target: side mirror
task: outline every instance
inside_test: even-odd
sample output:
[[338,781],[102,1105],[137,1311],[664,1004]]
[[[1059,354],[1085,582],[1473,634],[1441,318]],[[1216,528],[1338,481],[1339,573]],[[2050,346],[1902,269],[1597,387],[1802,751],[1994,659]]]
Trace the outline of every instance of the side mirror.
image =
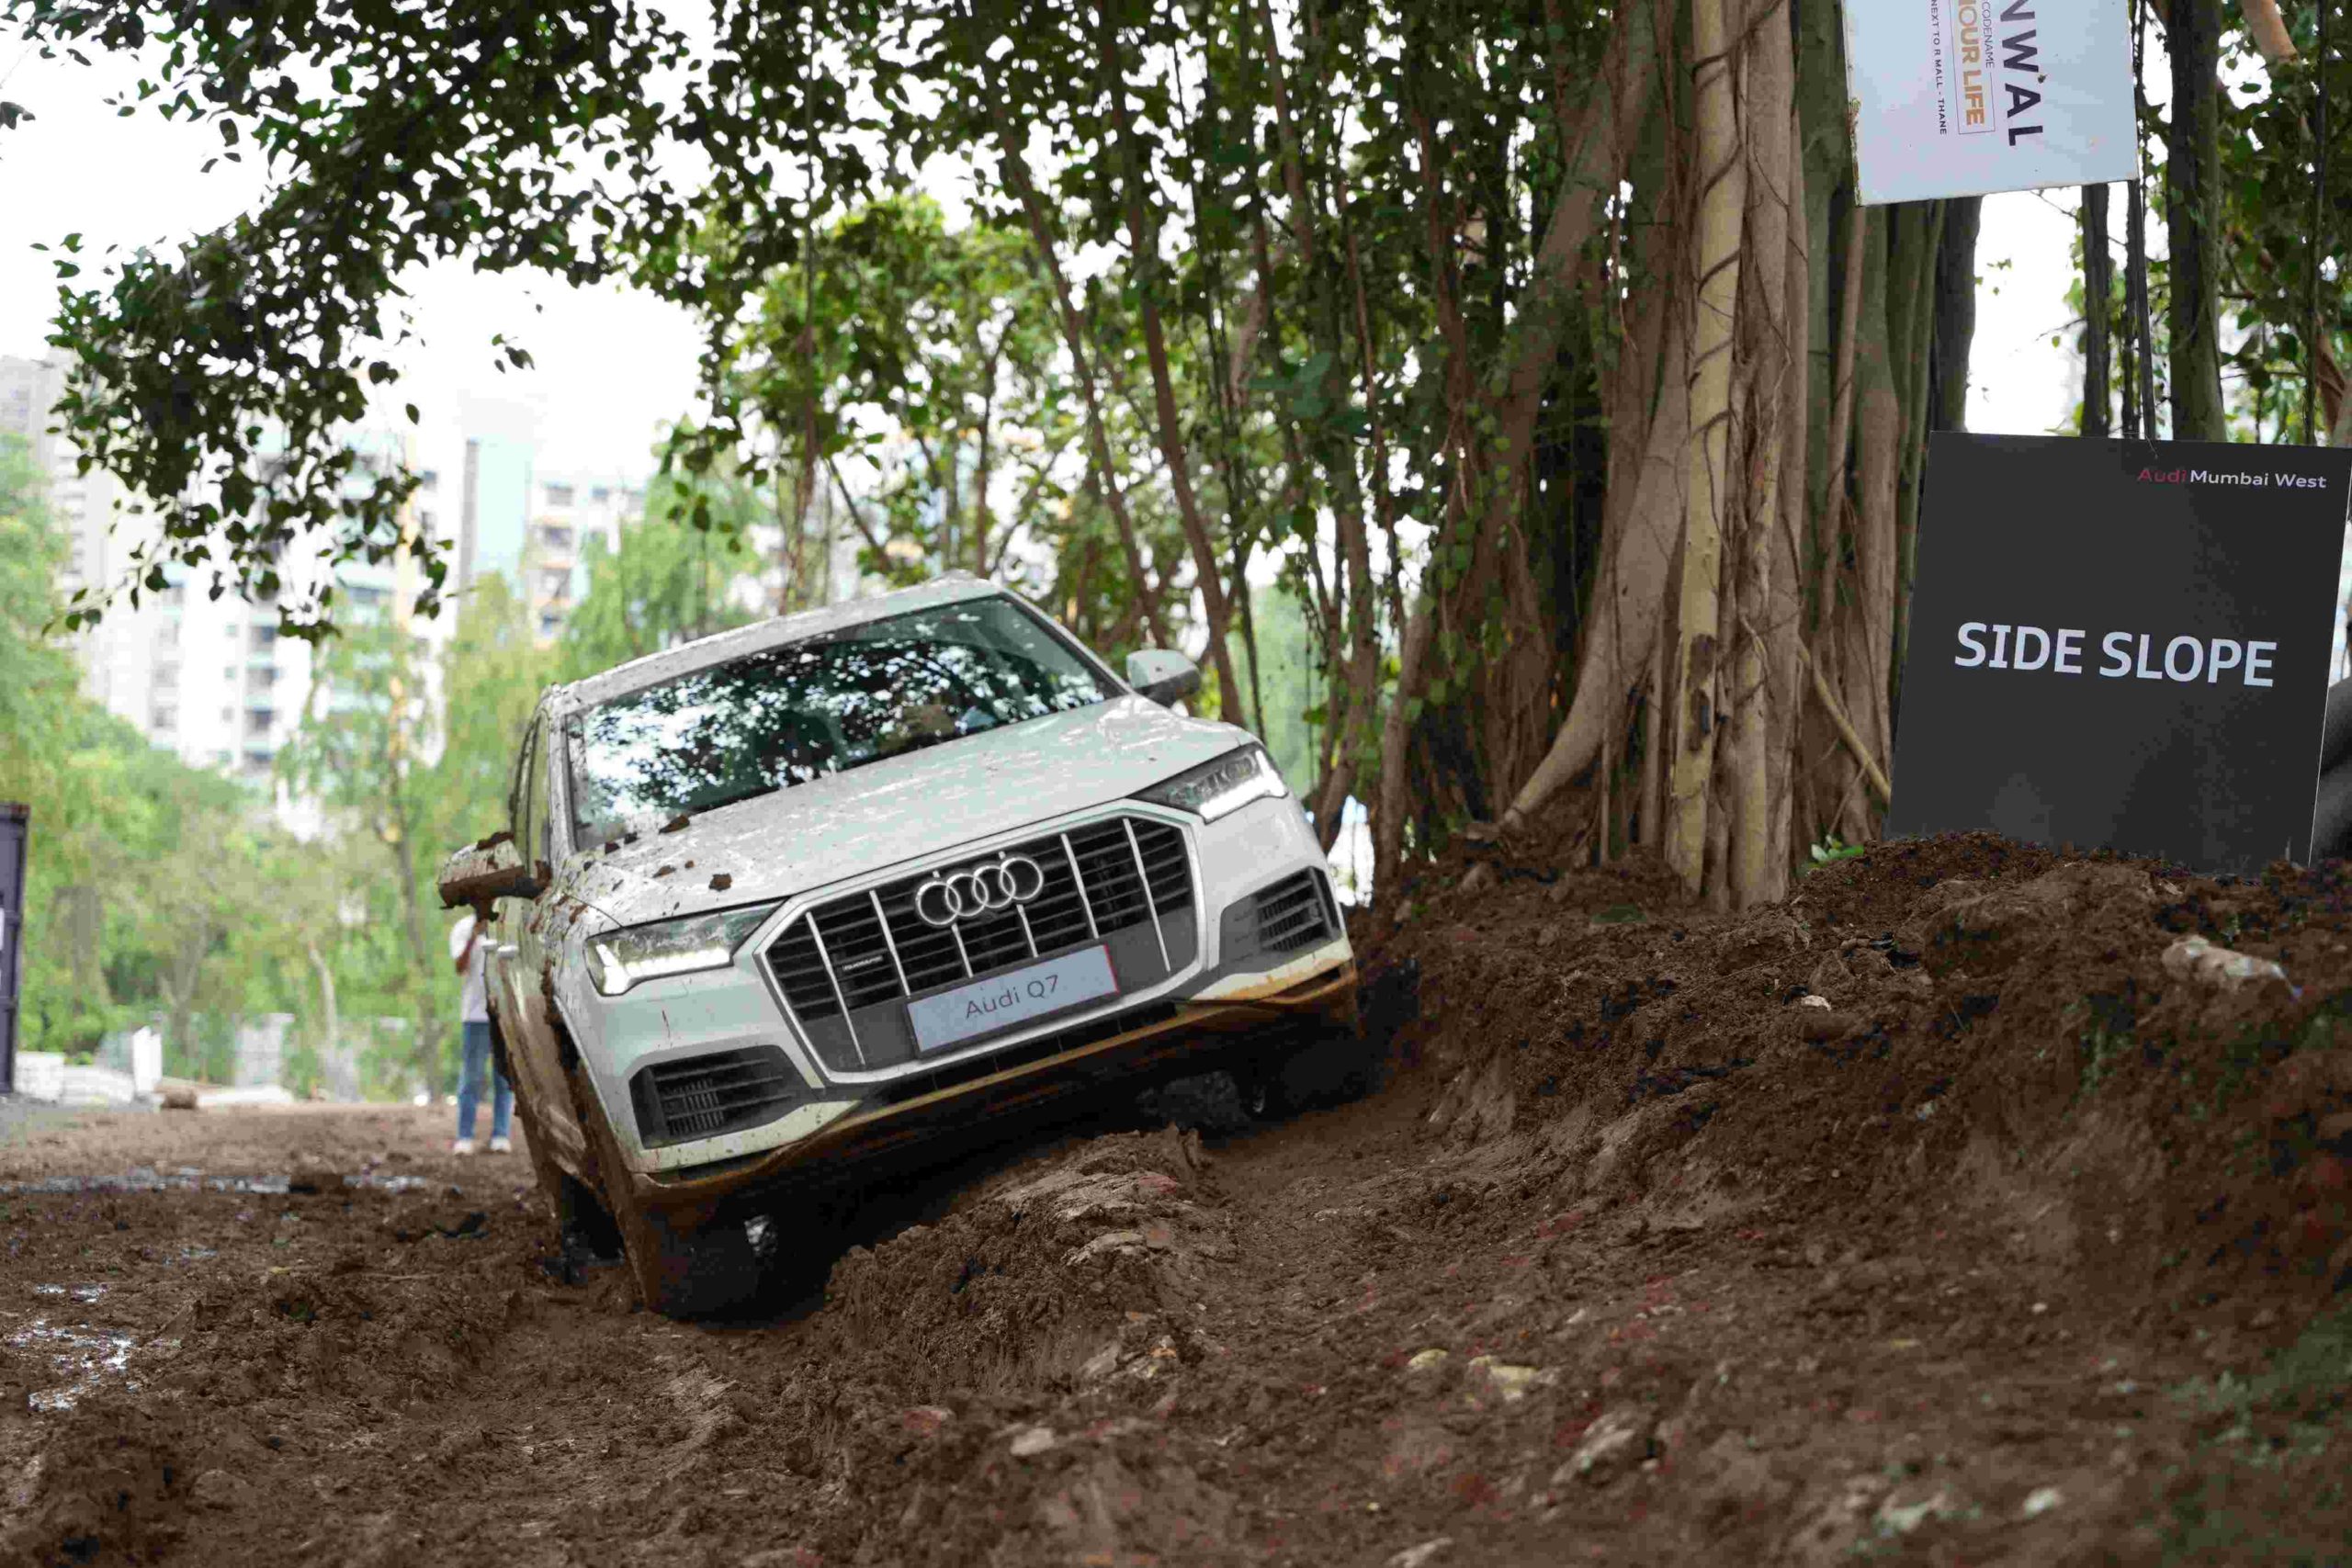
[[1172,705],[1176,701],[1199,692],[1202,678],[1196,665],[1183,654],[1172,649],[1149,649],[1133,652],[1127,658],[1126,678],[1141,695],[1165,705]]
[[436,882],[444,908],[465,906],[485,910],[501,897],[536,898],[548,881],[544,865],[536,868],[526,866],[510,831],[501,831],[453,852],[445,862]]

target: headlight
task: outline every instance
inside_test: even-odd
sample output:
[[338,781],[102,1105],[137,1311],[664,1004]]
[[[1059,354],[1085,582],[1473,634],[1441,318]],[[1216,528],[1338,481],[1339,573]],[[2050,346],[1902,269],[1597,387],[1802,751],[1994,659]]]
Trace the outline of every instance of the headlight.
[[737,948],[779,906],[771,903],[617,930],[589,939],[586,950],[588,966],[598,991],[605,996],[619,996],[642,980],[727,966]]
[[1258,799],[1286,796],[1287,787],[1262,747],[1251,744],[1140,794],[1138,798],[1192,812],[1205,821],[1214,821]]

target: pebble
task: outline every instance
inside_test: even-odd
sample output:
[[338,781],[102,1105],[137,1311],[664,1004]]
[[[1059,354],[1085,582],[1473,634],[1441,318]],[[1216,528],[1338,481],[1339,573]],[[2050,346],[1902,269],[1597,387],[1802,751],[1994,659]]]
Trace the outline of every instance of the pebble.
[[907,1409],[902,1415],[902,1427],[912,1435],[925,1437],[934,1435],[949,1421],[953,1419],[953,1413],[943,1406],[920,1405]]
[[1552,1476],[1550,1485],[1555,1491],[1571,1480],[1581,1478],[1600,1484],[1630,1461],[1647,1457],[1653,1427],[1648,1414],[1636,1408],[1623,1406],[1607,1411],[1589,1427],[1575,1452]]
[[1483,1374],[1500,1394],[1506,1403],[1515,1403],[1524,1398],[1533,1388],[1551,1382],[1556,1375],[1534,1367],[1497,1362],[1492,1357],[1481,1356],[1471,1359],[1468,1366],[1473,1374]]
[[1407,1361],[1405,1370],[1409,1373],[1416,1373],[1439,1368],[1448,1358],[1448,1352],[1444,1349],[1432,1348],[1418,1352]]
[[1388,1559],[1389,1568],[1421,1568],[1453,1544],[1452,1538],[1441,1536],[1415,1546],[1399,1551]]
[[2191,978],[2226,989],[2235,989],[2250,981],[2270,978],[2287,980],[2286,971],[2278,963],[2213,944],[2201,936],[2188,936],[2173,942],[2161,956],[2164,969],[2177,976]]
[[1050,1428],[1043,1427],[1033,1427],[1019,1433],[1012,1439],[1011,1451],[1013,1457],[1020,1458],[1031,1457],[1050,1450],[1056,1444],[1056,1436]]
[[2023,1517],[2031,1518],[2062,1506],[2064,1499],[2062,1492],[2054,1486],[2043,1486],[2030,1493],[2022,1504],[2021,1514]]

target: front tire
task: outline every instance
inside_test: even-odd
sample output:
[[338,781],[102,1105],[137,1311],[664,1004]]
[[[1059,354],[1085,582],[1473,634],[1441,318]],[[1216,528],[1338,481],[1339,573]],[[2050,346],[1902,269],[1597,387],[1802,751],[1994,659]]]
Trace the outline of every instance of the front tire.
[[605,1201],[640,1299],[648,1309],[675,1319],[707,1316],[743,1305],[757,1293],[763,1273],[747,1225],[725,1219],[699,1226],[681,1223],[680,1217],[639,1200],[630,1182],[620,1147],[590,1088],[575,1077],[574,1089],[584,1122],[591,1130]]
[[554,1156],[552,1141],[544,1134],[544,1123],[522,1081],[512,1071],[510,1053],[494,1012],[491,1021],[492,1060],[513,1092],[514,1111],[522,1125],[525,1147],[537,1184],[555,1218],[568,1279],[586,1261],[609,1261],[618,1258],[623,1251],[621,1234],[592,1189],[564,1170]]

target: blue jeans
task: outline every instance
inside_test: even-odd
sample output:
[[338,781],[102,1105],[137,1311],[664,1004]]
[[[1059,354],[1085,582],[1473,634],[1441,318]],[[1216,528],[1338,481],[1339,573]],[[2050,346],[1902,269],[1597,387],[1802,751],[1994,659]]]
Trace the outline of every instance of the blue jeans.
[[471,1139],[484,1077],[492,1079],[494,1085],[492,1128],[492,1138],[508,1137],[513,1094],[506,1079],[493,1070],[491,1058],[491,1028],[487,1021],[469,1021],[462,1024],[462,1048],[458,1100],[458,1137]]

